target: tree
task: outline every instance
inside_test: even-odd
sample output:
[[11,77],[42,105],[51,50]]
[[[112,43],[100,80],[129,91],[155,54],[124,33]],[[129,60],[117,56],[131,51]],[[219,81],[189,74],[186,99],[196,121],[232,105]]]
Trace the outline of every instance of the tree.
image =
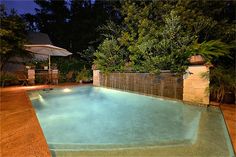
[[117,6],[119,3],[116,1],[103,1],[81,0],[73,0],[69,1],[65,0],[58,1],[52,0],[47,1],[45,0],[34,0],[39,5],[39,9],[36,9],[36,15],[28,15],[30,14],[24,16],[28,24],[28,28],[35,31],[36,30],[48,34],[54,45],[65,48],[73,53],[73,57],[81,61],[88,61],[87,66],[91,66],[92,59],[93,54],[88,54],[91,53],[95,52],[89,50],[97,47],[101,40],[98,33],[97,28],[108,20],[112,20],[116,21],[118,17],[116,12],[113,6]]
[[72,51],[77,53],[78,54],[80,58],[87,61],[89,65],[91,65],[94,57],[93,56],[94,51],[92,50],[96,49],[103,38],[102,38],[97,30],[99,26],[104,24],[105,22],[110,20],[115,21],[117,21],[116,10],[115,12],[114,6],[116,6],[119,4],[115,1],[96,1],[92,2],[91,0],[83,0],[81,1],[77,0],[73,0],[75,1],[71,1],[70,20],[70,31],[71,45],[73,50]]
[[[207,47],[207,52],[202,53],[207,60],[211,60],[215,64],[221,64],[223,60],[228,60],[229,52],[233,52],[230,43],[235,40],[235,36],[233,37],[234,30],[235,28],[233,22],[235,17],[224,17],[236,11],[226,11],[235,6],[235,2],[223,2],[217,3],[210,1],[180,0],[182,1],[137,1],[129,0],[121,3],[122,5],[121,10],[122,20],[121,24],[115,26],[110,23],[103,27],[101,34],[109,38],[113,38],[122,50],[125,64],[131,66],[134,71],[145,72],[158,72],[159,70],[168,69],[174,72],[184,72],[188,64],[188,58],[193,54],[193,50],[189,51],[197,43],[202,50]],[[219,33],[216,33],[220,26],[226,30]],[[224,31],[226,35],[221,35]],[[100,46],[104,45],[102,42]],[[229,33],[231,29],[232,33]],[[97,62],[98,57],[95,61]]]
[[70,16],[69,10],[66,5],[67,5],[66,1],[56,1],[52,0],[48,1],[44,0],[35,0],[35,3],[39,5],[40,9],[36,9],[36,14],[32,20],[37,20],[33,22],[36,23],[37,28],[40,32],[48,34],[54,45],[65,48],[71,51],[70,47],[70,43],[69,32],[70,32],[69,25],[69,14]]
[[193,34],[189,31],[184,29],[181,22],[180,18],[174,10],[173,9],[170,13],[164,16],[163,17],[164,26],[161,26],[159,30],[158,28],[157,34],[158,34],[159,41],[155,43],[154,48],[155,52],[153,56],[152,55],[153,64],[155,65],[154,67],[164,70],[171,70],[174,72],[182,72],[186,70],[186,66],[188,63],[187,58],[191,55],[186,50],[193,42],[196,37],[192,35]]
[[93,62],[97,65],[99,66],[97,68],[104,72],[120,71],[124,65],[124,63],[122,55],[122,50],[118,44],[116,40],[112,39],[105,39],[103,43],[99,46],[97,52],[96,50],[95,54],[96,58],[98,59]]
[[[105,27],[102,28],[112,29],[108,35],[106,34],[107,37],[112,37],[116,42],[122,49],[122,55],[126,58],[122,58],[124,63],[124,68],[119,70],[125,70],[127,65],[132,68],[133,71],[146,72],[151,72],[156,73],[160,70],[164,70],[169,69],[176,71],[183,71],[185,67],[183,69],[182,66],[186,64],[188,56],[185,52],[186,48],[193,42],[195,38],[191,36],[191,32],[185,31],[181,26],[180,16],[177,16],[175,11],[169,12],[164,16],[160,18],[156,18],[157,14],[152,10],[157,10],[158,5],[156,3],[146,2],[141,2],[133,3],[132,1],[128,1],[123,3],[121,12],[123,17],[123,20],[120,26],[115,26],[110,23]],[[103,42],[100,46],[100,50],[103,45]],[[107,32],[103,29],[102,33]],[[100,63],[95,60],[95,62]]]
[[28,56],[29,54],[23,48],[24,43],[26,42],[25,33],[25,24],[20,16],[19,17],[13,9],[10,14],[8,14],[6,13],[4,5],[0,5],[0,11],[1,23],[0,28],[1,48],[0,55],[1,59],[1,63],[0,65],[1,71],[2,71],[5,65],[9,60],[11,58],[15,56]]

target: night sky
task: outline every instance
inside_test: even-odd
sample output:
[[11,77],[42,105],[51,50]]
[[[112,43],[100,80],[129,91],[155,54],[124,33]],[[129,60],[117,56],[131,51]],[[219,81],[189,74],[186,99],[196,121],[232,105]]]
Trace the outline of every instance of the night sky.
[[[33,1],[35,0],[0,0],[1,5],[2,3],[5,4],[8,14],[12,8],[13,9],[17,10],[18,15],[19,14],[23,14],[28,13],[33,14],[37,13],[35,12],[35,8],[39,8],[39,6]],[[71,1],[67,0],[68,7],[67,5],[68,9],[69,8],[70,2]],[[92,4],[95,3],[96,0],[91,0]]]
[[38,5],[36,3],[35,4],[33,0],[1,0],[1,3],[5,4],[7,11],[8,13],[11,9],[15,8],[13,9],[17,10],[18,15],[19,14],[23,14],[28,13],[35,14],[35,8],[38,8]]

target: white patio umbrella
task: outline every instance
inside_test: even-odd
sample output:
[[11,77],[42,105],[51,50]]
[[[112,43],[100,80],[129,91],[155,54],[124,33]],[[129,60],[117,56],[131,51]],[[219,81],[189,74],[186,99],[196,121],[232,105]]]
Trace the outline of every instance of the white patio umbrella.
[[49,72],[51,68],[51,56],[67,56],[73,54],[71,53],[65,49],[51,45],[24,45],[26,50],[31,52],[34,53],[42,55],[47,55],[49,58]]

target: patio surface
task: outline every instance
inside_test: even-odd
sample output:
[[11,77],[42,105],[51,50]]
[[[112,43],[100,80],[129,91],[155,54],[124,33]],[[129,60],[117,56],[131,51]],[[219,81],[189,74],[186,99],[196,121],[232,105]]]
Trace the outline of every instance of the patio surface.
[[[0,100],[1,104],[0,121],[1,119],[1,137],[0,146],[1,144],[0,152],[0,156],[7,157],[23,157],[34,156],[44,157],[51,156],[44,136],[42,130],[40,126],[33,108],[29,99],[26,92],[28,90],[47,88],[49,85],[43,85],[41,86],[35,86],[21,87],[23,86],[16,87],[12,87],[0,88],[1,94]],[[236,105],[222,105],[221,108],[223,112],[234,147],[236,150]],[[64,84],[58,86],[74,86],[79,84]]]
[[230,105],[226,104],[228,105],[223,105],[220,107],[223,112],[224,117],[229,131],[232,143],[233,143],[235,153],[236,155],[236,105]]
[[25,157],[32,156],[49,157],[50,153],[47,144],[40,126],[31,103],[26,94],[26,88],[20,87],[11,87],[9,88],[1,88],[1,111],[0,115],[1,123],[1,156],[8,157],[13,157],[20,156]]

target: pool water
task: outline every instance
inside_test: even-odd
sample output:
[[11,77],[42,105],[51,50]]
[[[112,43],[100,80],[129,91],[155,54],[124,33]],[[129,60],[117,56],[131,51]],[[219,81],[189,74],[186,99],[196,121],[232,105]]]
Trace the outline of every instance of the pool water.
[[210,149],[212,144],[221,150],[205,150],[209,154],[215,156],[233,156],[233,150],[225,124],[221,112],[216,108],[212,108],[208,109],[204,107],[195,106],[183,104],[181,101],[176,101],[168,100],[105,88],[89,86],[60,89],[56,89],[48,91],[41,90],[29,92],[29,96],[36,111],[37,116],[49,146],[55,156],[60,156],[60,153],[82,151],[120,149],[128,149],[153,148],[166,150],[175,154],[185,148],[189,149],[193,149],[189,154],[184,151],[182,153],[184,155],[191,155],[191,153],[198,152],[195,147],[200,147],[205,145]]

